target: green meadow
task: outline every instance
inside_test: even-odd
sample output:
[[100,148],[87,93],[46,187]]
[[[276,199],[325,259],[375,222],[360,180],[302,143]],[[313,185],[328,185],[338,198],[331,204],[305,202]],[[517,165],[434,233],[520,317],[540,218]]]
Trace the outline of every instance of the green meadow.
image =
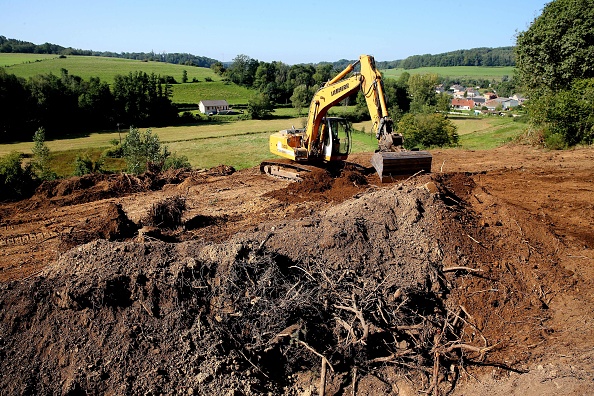
[[518,118],[494,116],[478,116],[476,117],[450,117],[450,120],[456,125],[459,136],[459,143],[462,148],[472,150],[486,150],[496,148],[517,138],[525,129],[527,125]]
[[[70,75],[75,75],[87,80],[91,77],[98,77],[109,84],[113,82],[116,75],[126,75],[132,72],[139,71],[164,76],[172,76],[179,84],[172,84],[172,102],[177,103],[197,103],[202,100],[226,99],[230,105],[241,104],[246,104],[249,98],[254,94],[253,90],[223,81],[221,77],[217,75],[211,70],[207,68],[170,64],[168,63],[103,57],[81,56],[68,56],[62,59],[55,55],[19,54],[2,54],[0,56],[0,66],[4,66],[7,73],[14,74],[19,77],[28,78],[41,74],[52,73],[59,76],[62,68],[68,70]],[[188,83],[181,84],[184,69],[187,73]],[[195,78],[196,82],[192,82]]]
[[475,79],[500,80],[505,76],[512,77],[515,69],[514,67],[503,67],[461,66],[453,66],[451,67],[425,67],[414,69],[407,69],[407,70],[399,68],[395,69],[384,69],[382,72],[386,78],[398,79],[404,72],[411,74],[436,74],[442,77],[457,78],[471,78]]
[[16,65],[21,64],[30,63],[49,59],[58,58],[58,55],[52,54],[31,54],[9,53],[0,53],[0,67],[4,67]]
[[172,100],[175,103],[192,103],[197,104],[202,100],[212,100],[225,99],[231,106],[239,104],[246,104],[251,96],[255,94],[255,91],[241,86],[223,81],[214,81],[212,82],[204,82],[180,84],[173,84],[172,89],[173,93]]
[[[48,58],[38,62],[14,64],[5,68],[7,72],[24,78],[28,78],[40,74],[52,73],[59,76],[62,68],[68,70],[69,74],[79,76],[87,81],[91,77],[98,77],[103,81],[112,84],[116,75],[125,75],[135,71],[142,71],[148,74],[152,73],[163,76],[173,76],[178,83],[182,81],[183,70],[187,71],[188,82],[195,78],[200,81],[204,81],[207,76],[215,81],[222,80],[211,69],[149,61],[143,61],[117,58],[86,56],[68,56],[62,59],[52,54],[52,58]],[[4,62],[4,58],[11,54],[0,54],[0,64]]]

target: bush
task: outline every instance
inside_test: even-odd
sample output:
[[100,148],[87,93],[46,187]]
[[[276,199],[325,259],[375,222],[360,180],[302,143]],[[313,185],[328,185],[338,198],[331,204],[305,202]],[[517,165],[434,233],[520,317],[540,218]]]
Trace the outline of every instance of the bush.
[[74,173],[75,176],[82,176],[93,173],[101,173],[104,162],[102,157],[95,162],[93,162],[89,155],[86,154],[82,157],[78,155],[77,156],[74,163],[75,168]]
[[594,78],[582,80],[576,80],[570,89],[556,92],[549,92],[529,102],[528,107],[531,120],[535,126],[543,128],[545,133],[545,141],[550,138],[552,142],[557,142],[561,137],[565,145],[570,147],[580,143],[591,144],[594,137]]
[[163,170],[172,169],[188,169],[192,167],[188,160],[187,156],[179,156],[174,153],[167,157],[164,162]]
[[404,146],[408,149],[419,147],[427,148],[435,146],[440,147],[457,145],[459,138],[456,130],[456,126],[443,115],[434,113],[432,114],[409,114],[403,116],[397,125],[397,132],[402,134],[404,139]]
[[107,149],[103,151],[102,155],[103,157],[112,158],[121,158],[124,156],[123,149],[121,145],[118,144],[113,147]]
[[248,102],[247,113],[251,119],[264,119],[270,116],[274,109],[272,104],[268,96],[264,93],[260,93],[251,98]]
[[157,135],[153,134],[151,129],[147,129],[144,133],[140,132],[137,128],[131,127],[122,145],[123,154],[126,161],[128,173],[139,174],[147,170],[149,164],[153,170],[162,168],[164,162],[170,155],[167,146],[162,146]]
[[545,147],[552,150],[561,150],[566,148],[567,146],[562,135],[558,133],[554,133],[544,137],[545,145]]
[[23,154],[16,152],[13,152],[0,158],[0,199],[18,199],[32,194],[37,183],[35,179],[31,165],[22,166]]

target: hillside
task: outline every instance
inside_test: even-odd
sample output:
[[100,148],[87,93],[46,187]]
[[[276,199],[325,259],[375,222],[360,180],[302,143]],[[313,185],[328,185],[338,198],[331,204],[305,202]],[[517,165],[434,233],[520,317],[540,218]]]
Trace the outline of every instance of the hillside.
[[[200,100],[217,99],[225,98],[230,104],[245,104],[253,92],[249,89],[224,82],[221,77],[208,68],[179,65],[161,62],[135,60],[93,56],[68,56],[61,58],[55,55],[39,54],[0,53],[0,67],[4,67],[6,72],[26,79],[39,74],[53,74],[59,76],[62,69],[66,69],[70,75],[80,76],[83,80],[88,80],[92,77],[98,77],[109,84],[113,83],[115,75],[126,75],[132,72],[139,71],[162,76],[172,76],[179,84],[172,84],[173,95],[172,99],[174,103],[192,103],[197,104]],[[184,70],[186,71],[189,83],[181,84]]]
[[98,77],[103,81],[113,84],[114,76],[118,74],[123,75],[140,70],[148,74],[153,73],[163,76],[172,76],[176,81],[181,82],[184,69],[188,74],[188,81],[195,79],[203,81],[208,77],[215,81],[222,79],[208,68],[178,65],[162,62],[146,61],[105,57],[89,56],[68,56],[61,58],[57,56],[37,55],[29,55],[33,58],[42,58],[38,60],[28,60],[21,54],[0,54],[0,64],[5,64],[6,72],[25,78],[29,78],[39,74],[52,73],[59,76],[62,68],[68,70],[70,75],[76,75],[86,80],[92,77]]

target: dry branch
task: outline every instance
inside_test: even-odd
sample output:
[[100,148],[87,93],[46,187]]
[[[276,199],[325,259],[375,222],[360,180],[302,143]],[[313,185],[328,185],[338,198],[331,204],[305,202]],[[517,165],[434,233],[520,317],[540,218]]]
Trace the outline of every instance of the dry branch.
[[361,323],[361,325],[363,329],[363,333],[362,337],[356,342],[360,342],[364,345],[366,344],[366,340],[368,336],[369,332],[369,326],[365,321],[363,314],[360,310],[356,308],[356,304],[353,300],[353,308],[346,306],[338,305],[334,305],[335,308],[346,310],[354,313]]
[[333,367],[325,356],[318,352],[313,348],[303,341],[302,340],[298,340],[297,342],[305,347],[310,351],[321,358],[323,362],[325,362],[332,372],[334,372],[334,368]]
[[461,266],[457,266],[453,267],[450,267],[444,268],[443,267],[442,272],[447,272],[462,271],[473,272],[483,272],[483,270],[481,269],[474,269],[469,267]]

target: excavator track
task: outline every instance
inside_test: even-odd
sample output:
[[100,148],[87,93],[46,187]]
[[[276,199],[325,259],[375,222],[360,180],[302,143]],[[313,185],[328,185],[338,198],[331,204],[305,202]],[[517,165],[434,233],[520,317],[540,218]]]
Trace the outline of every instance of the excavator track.
[[271,160],[269,161],[265,161],[260,164],[260,172],[273,177],[295,181],[303,181],[303,175],[312,171],[315,167],[282,160]]

